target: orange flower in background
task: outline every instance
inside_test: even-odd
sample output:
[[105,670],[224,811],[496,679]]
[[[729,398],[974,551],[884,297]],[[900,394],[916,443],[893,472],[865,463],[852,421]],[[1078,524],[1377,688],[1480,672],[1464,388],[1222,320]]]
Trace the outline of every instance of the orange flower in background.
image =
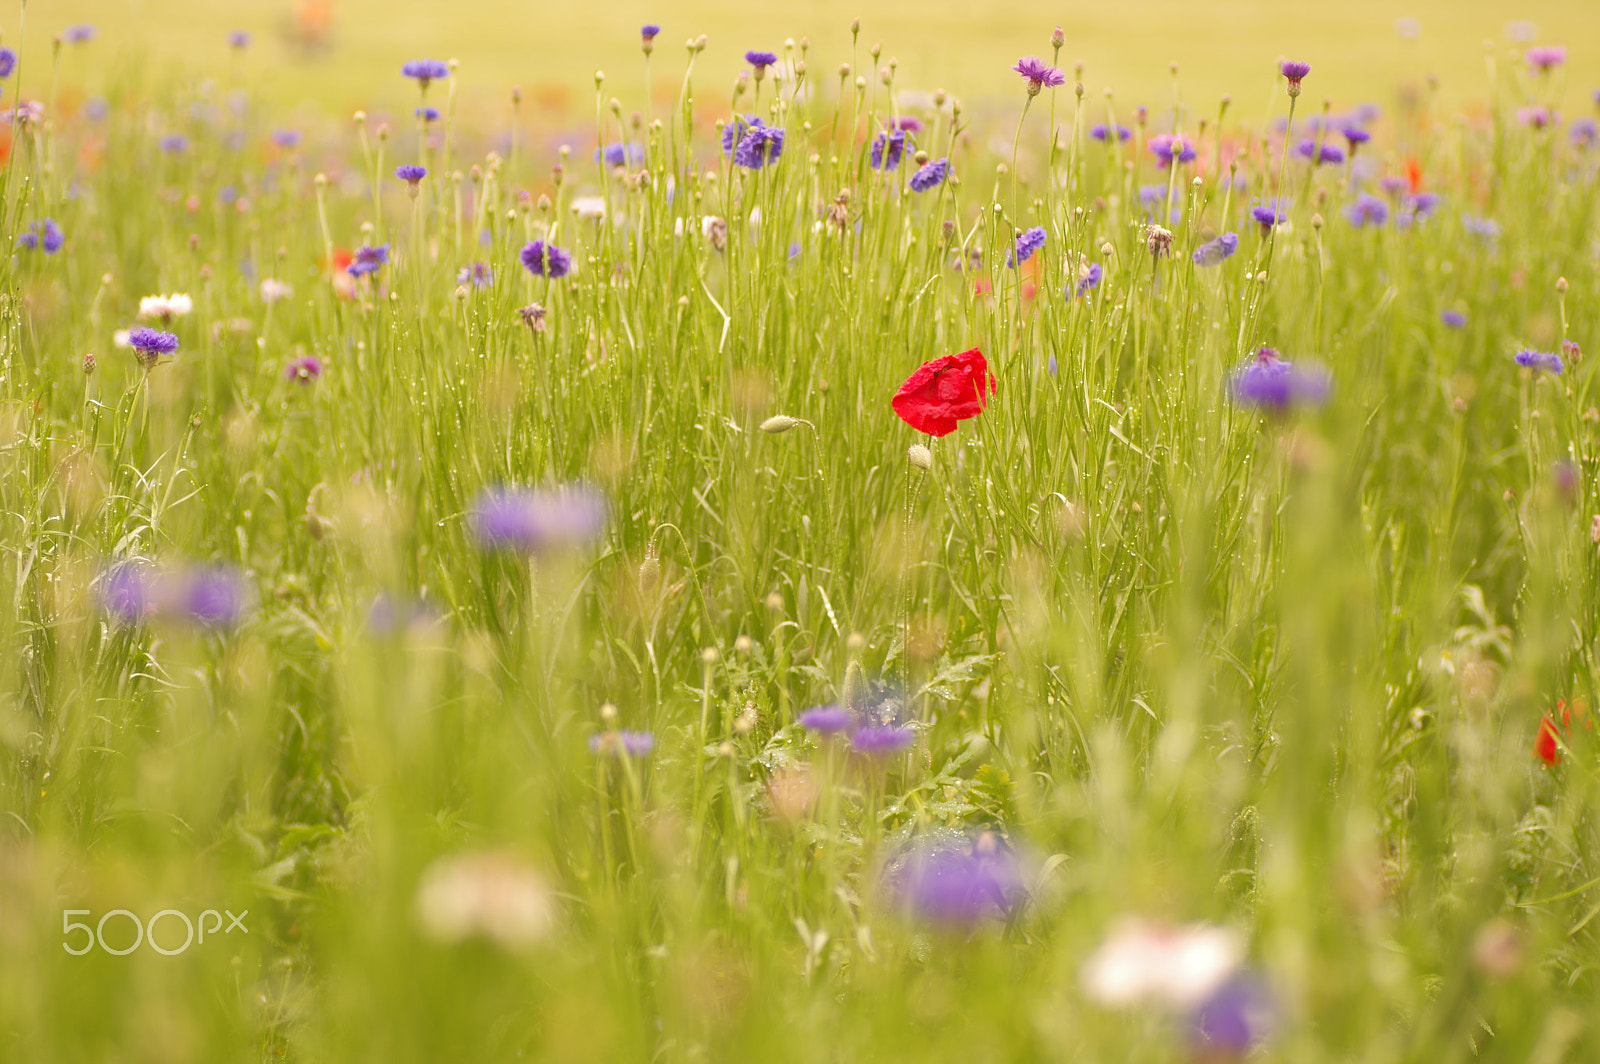
[[973,349],[925,363],[905,381],[892,399],[894,411],[914,429],[932,436],[944,436],[955,430],[960,421],[977,416],[984,408],[987,397],[993,393],[996,383],[980,350]]
[[1423,180],[1422,166],[1415,156],[1411,156],[1406,159],[1404,166],[1404,174],[1408,184],[1409,190],[1413,195],[1421,191]]

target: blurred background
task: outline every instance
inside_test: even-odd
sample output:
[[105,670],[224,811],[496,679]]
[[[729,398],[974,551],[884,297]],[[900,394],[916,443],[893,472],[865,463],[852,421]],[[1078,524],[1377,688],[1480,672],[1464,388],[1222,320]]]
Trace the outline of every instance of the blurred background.
[[[1591,108],[1600,82],[1600,4],[1590,0],[1352,0],[1323,4],[1230,0],[1132,0],[1100,5],[1022,0],[994,6],[965,0],[796,0],[779,4],[722,0],[624,0],[595,4],[516,0],[86,0],[35,4],[28,8],[23,61],[49,63],[52,37],[73,24],[93,23],[99,36],[85,51],[63,48],[62,61],[88,67],[90,79],[116,76],[130,47],[152,68],[170,66],[244,78],[279,104],[306,101],[334,110],[409,105],[414,87],[397,76],[401,62],[419,57],[460,59],[460,103],[496,103],[519,84],[535,109],[593,115],[593,71],[606,71],[605,94],[637,107],[645,86],[637,30],[646,21],[663,26],[654,60],[656,97],[670,100],[682,70],[685,39],[704,33],[710,38],[696,85],[703,104],[722,106],[747,48],[780,51],[785,38],[810,38],[811,73],[836,86],[838,63],[873,66],[868,49],[881,42],[883,63],[896,58],[901,88],[946,89],[967,101],[1019,89],[1007,66],[1022,54],[1050,57],[1048,35],[1059,24],[1067,36],[1060,60],[1067,73],[1081,60],[1090,101],[1114,88],[1121,106],[1170,106],[1176,62],[1183,99],[1200,113],[1210,113],[1219,95],[1230,93],[1247,115],[1265,108],[1275,85],[1275,59],[1286,54],[1315,64],[1307,97],[1341,106],[1426,89],[1427,75],[1436,75],[1439,96],[1457,108],[1487,99],[1486,64],[1534,40],[1571,48],[1564,102],[1573,113]],[[242,29],[253,36],[249,50],[231,53],[226,36]],[[848,23],[862,21],[858,58],[853,60]],[[7,20],[7,43],[15,45],[14,15]]]

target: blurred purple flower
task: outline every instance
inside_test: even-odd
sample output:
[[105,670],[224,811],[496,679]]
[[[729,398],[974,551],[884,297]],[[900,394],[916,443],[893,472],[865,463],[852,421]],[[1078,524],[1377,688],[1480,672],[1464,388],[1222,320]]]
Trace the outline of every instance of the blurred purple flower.
[[489,488],[480,494],[472,518],[473,533],[480,545],[486,548],[505,548],[531,552],[566,546],[577,546],[596,539],[604,532],[609,510],[604,494],[584,484],[572,484],[556,488],[540,489]]

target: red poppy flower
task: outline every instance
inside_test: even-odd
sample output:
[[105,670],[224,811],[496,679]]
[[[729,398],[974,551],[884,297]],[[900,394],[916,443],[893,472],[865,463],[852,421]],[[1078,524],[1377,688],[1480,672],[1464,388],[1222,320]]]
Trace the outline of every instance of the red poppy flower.
[[944,436],[955,430],[959,422],[976,416],[983,410],[987,397],[995,391],[996,382],[980,350],[974,349],[925,363],[911,375],[897,391],[891,402],[895,412],[914,429],[932,436]]
[[1535,754],[1547,765],[1553,767],[1560,763],[1561,755],[1558,740],[1558,729],[1552,717],[1547,715],[1541,721],[1535,743]]

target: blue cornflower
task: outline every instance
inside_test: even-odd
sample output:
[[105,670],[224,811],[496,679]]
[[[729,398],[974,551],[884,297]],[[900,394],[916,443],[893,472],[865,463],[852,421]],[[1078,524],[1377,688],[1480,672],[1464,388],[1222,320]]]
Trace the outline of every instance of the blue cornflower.
[[851,736],[851,747],[855,752],[874,756],[893,754],[905,749],[913,743],[915,734],[912,728],[892,725],[861,727]]
[[652,40],[661,32],[661,27],[656,24],[647,24],[642,26],[640,31],[642,39],[647,40]]
[[824,735],[829,735],[849,730],[854,725],[854,719],[849,710],[837,705],[829,705],[811,708],[801,713],[797,718],[798,723],[805,728]]
[[458,273],[458,285],[465,285],[470,283],[473,287],[482,288],[489,287],[493,282],[493,276],[492,267],[487,263],[479,261],[461,268]]
[[1491,243],[1498,238],[1500,231],[1498,223],[1491,219],[1480,218],[1470,215],[1463,215],[1463,225],[1466,230],[1486,242]]
[[1197,156],[1194,144],[1181,135],[1164,134],[1151,138],[1147,145],[1150,151],[1160,159],[1159,167],[1163,169],[1170,167],[1175,160],[1180,163],[1192,162]]
[[1388,205],[1384,200],[1366,193],[1361,193],[1354,202],[1347,207],[1345,212],[1348,219],[1354,226],[1361,227],[1370,224],[1381,227],[1388,219],[1389,211]]
[[1036,226],[1028,229],[1016,238],[1014,245],[1007,253],[1007,265],[1014,268],[1020,264],[1029,260],[1045,243],[1048,235],[1045,228]]
[[1562,374],[1564,370],[1564,363],[1557,353],[1542,352],[1530,350],[1520,350],[1513,357],[1516,364],[1523,367],[1556,375]]
[[535,240],[525,246],[521,254],[521,260],[529,272],[537,276],[546,276],[552,280],[566,276],[571,271],[572,261],[569,253],[553,244],[540,240]]
[[627,165],[631,161],[636,163],[643,160],[643,147],[638,143],[628,144],[617,142],[606,146],[603,150],[598,148],[595,152],[595,159],[598,163],[603,157],[606,165],[613,168]]
[[913,116],[903,116],[892,120],[891,127],[912,134],[919,133],[924,130],[924,125],[921,120]]
[[897,130],[890,132],[879,132],[872,143],[870,163],[873,169],[889,171],[897,170],[905,151],[907,138],[906,133]]
[[1089,135],[1094,139],[1104,142],[1111,141],[1114,137],[1115,141],[1126,141],[1132,137],[1132,131],[1127,127],[1120,125],[1094,124],[1089,131]]
[[1042,60],[1032,57],[1023,57],[1010,68],[1024,78],[1027,84],[1026,89],[1029,96],[1036,96],[1045,87],[1058,87],[1065,84],[1066,78],[1061,71],[1050,66]]
[[773,53],[753,50],[745,52],[744,59],[751,65],[758,80],[763,76],[766,67],[776,64],[777,56]]
[[1282,60],[1279,66],[1281,75],[1288,81],[1288,94],[1292,97],[1296,97],[1300,94],[1303,80],[1311,71],[1311,65],[1301,61]]
[[1293,405],[1302,404],[1319,405],[1326,400],[1329,388],[1328,377],[1324,371],[1303,369],[1279,358],[1276,349],[1263,346],[1251,362],[1231,376],[1230,389],[1235,401],[1281,413]]
[[1352,157],[1356,152],[1359,146],[1370,141],[1371,135],[1367,130],[1354,126],[1346,126],[1342,131]]
[[748,169],[755,170],[776,162],[783,152],[785,131],[772,127],[751,128],[740,141],[733,157],[735,165]]
[[428,175],[428,170],[424,166],[413,164],[407,164],[396,167],[394,173],[395,177],[413,186],[415,186]]
[[18,60],[17,53],[12,49],[5,47],[0,47],[0,79],[9,77],[15,69]]
[[62,33],[63,40],[69,43],[78,44],[86,43],[94,39],[96,32],[95,26],[88,24],[78,24],[67,27]]
[[1263,987],[1248,976],[1235,976],[1210,995],[1189,1018],[1189,1037],[1196,1059],[1213,1060],[1245,1060],[1271,1031],[1275,1017],[1272,999]]
[[236,50],[243,50],[248,48],[252,41],[252,35],[246,31],[236,30],[229,33],[227,37],[227,41],[230,47]]
[[1027,894],[1022,868],[1015,853],[991,832],[986,832],[969,841],[922,840],[893,873],[895,892],[914,915],[930,922],[951,925],[973,925],[987,916],[1006,916]]
[[1264,237],[1273,227],[1286,221],[1288,217],[1275,206],[1267,205],[1258,205],[1251,208],[1250,216],[1260,227]]
[[47,254],[56,254],[64,244],[64,233],[54,220],[46,218],[40,222],[33,223],[27,232],[23,233],[18,240],[19,244],[28,250],[41,249]]
[[910,178],[909,185],[914,192],[925,192],[939,185],[945,181],[949,171],[949,163],[947,158],[941,158],[930,162],[918,169]]
[[1593,147],[1600,139],[1600,127],[1593,118],[1585,117],[1573,121],[1569,127],[1569,139],[1574,146],[1581,148]]
[[189,149],[189,141],[187,137],[181,134],[171,134],[160,138],[158,145],[161,151],[171,154],[183,154]]
[[425,123],[430,123],[440,120],[441,114],[438,109],[430,106],[424,106],[415,109],[414,116],[421,119]]
[[1239,240],[1235,233],[1224,233],[1199,247],[1193,254],[1192,259],[1195,264],[1205,267],[1216,265],[1233,255],[1237,249]]
[[1465,315],[1455,310],[1446,310],[1441,313],[1441,322],[1452,329],[1459,329],[1465,326],[1467,319]]
[[605,496],[596,489],[582,484],[540,490],[495,488],[481,492],[472,516],[473,534],[484,548],[504,548],[532,552],[563,546],[578,546],[596,539],[603,533],[607,522],[608,508]]
[[1304,139],[1297,146],[1295,153],[1308,160],[1314,160],[1318,165],[1339,164],[1345,161],[1345,152],[1333,144],[1324,143],[1320,145],[1309,139]]
[[1090,290],[1099,286],[1104,274],[1103,267],[1099,264],[1086,264],[1080,266],[1078,279],[1076,283],[1074,295],[1078,297],[1083,296]]
[[302,142],[302,136],[300,132],[292,129],[281,129],[274,132],[271,138],[278,147],[288,150],[296,147]]
[[743,138],[746,132],[754,128],[763,128],[765,124],[763,120],[753,115],[736,116],[723,128],[721,141],[723,154],[729,157],[733,156],[736,148]]
[[376,273],[381,267],[389,262],[389,244],[375,246],[364,245],[356,251],[352,262],[346,267],[346,271],[350,276],[355,277]]
[[407,61],[402,67],[402,76],[416,80],[424,93],[432,81],[448,78],[450,72],[447,62],[429,59]]
[[179,341],[177,335],[146,327],[135,327],[129,330],[127,339],[128,345],[145,368],[153,367],[162,355],[170,355],[178,351]]

